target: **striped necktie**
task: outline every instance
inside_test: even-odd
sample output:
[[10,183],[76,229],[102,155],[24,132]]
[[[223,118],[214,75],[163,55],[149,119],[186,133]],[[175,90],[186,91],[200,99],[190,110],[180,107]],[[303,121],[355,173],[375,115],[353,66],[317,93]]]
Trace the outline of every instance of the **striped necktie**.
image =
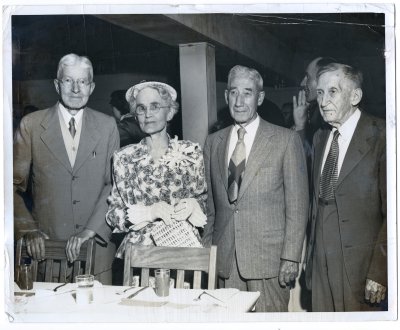
[[338,130],[335,130],[329,152],[325,162],[320,182],[320,198],[327,200],[331,200],[335,198],[335,194],[338,177],[338,159],[339,151],[338,138],[340,134]]
[[238,193],[242,179],[243,174],[245,169],[246,157],[246,150],[244,141],[244,137],[246,130],[242,127],[237,130],[238,140],[235,148],[231,157],[229,164],[228,187],[228,193],[229,201],[232,203],[236,201],[238,196]]
[[73,117],[70,119],[69,126],[69,131],[72,137],[74,138],[76,133],[75,123],[75,119]]

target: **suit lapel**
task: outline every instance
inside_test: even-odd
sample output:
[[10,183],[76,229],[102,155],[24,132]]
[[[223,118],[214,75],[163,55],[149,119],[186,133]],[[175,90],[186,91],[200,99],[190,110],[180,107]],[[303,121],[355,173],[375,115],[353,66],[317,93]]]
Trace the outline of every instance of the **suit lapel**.
[[314,170],[313,176],[314,188],[314,192],[315,196],[319,196],[319,189],[320,183],[321,169],[322,163],[327,141],[329,137],[330,131],[329,129],[324,129],[321,133],[315,144],[314,149],[315,151],[313,168]]
[[370,149],[369,139],[374,135],[367,117],[362,114],[357,125],[345,156],[339,176],[337,186],[339,187],[345,178],[353,169]]
[[239,191],[238,197],[238,201],[241,199],[260,168],[268,157],[268,155],[272,149],[271,137],[274,133],[272,126],[267,123],[260,118],[260,124],[257,130],[255,138],[249,155],[242,181]]
[[93,110],[87,108],[84,112],[82,120],[83,120],[79,145],[77,155],[74,166],[73,171],[75,172],[79,170],[79,169],[89,157],[95,157],[96,152],[95,148],[98,143],[100,139],[99,127],[97,125],[96,119],[92,112]]
[[216,149],[218,154],[217,156],[219,164],[220,171],[223,183],[225,187],[226,191],[228,191],[228,159],[229,140],[231,132],[233,128],[233,126],[231,126],[231,127],[221,131],[219,136],[216,138],[219,139],[219,143],[217,149]]
[[60,121],[58,113],[58,106],[54,106],[49,109],[46,115],[41,124],[44,129],[43,133],[41,134],[41,138],[43,142],[48,148],[58,161],[70,172],[72,172],[72,170],[65,147],[64,140],[62,134],[60,125]]

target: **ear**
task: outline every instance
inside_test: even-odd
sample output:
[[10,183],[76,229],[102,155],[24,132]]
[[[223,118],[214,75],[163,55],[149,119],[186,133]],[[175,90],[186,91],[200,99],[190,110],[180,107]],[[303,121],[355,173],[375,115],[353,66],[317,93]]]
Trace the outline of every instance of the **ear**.
[[60,88],[58,79],[54,79],[54,82],[55,88],[58,94],[60,94],[60,89],[59,91]]
[[352,91],[351,102],[352,106],[357,106],[361,101],[363,93],[361,88],[357,88]]
[[260,91],[258,94],[258,98],[257,103],[259,107],[262,104],[265,97],[265,93],[264,91]]
[[167,122],[171,121],[174,116],[175,112],[175,110],[171,107],[170,107],[168,112],[167,115]]
[[90,95],[91,95],[95,88],[95,82],[92,82],[90,86]]
[[225,100],[227,105],[229,105],[228,100],[228,90],[225,90]]

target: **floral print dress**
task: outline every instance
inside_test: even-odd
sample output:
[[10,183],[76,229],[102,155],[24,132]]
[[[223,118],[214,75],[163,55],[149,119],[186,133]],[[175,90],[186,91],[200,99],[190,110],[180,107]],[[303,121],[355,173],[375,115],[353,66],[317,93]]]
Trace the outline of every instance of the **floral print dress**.
[[[141,245],[154,245],[150,235],[155,222],[150,223],[142,229],[136,231],[132,230],[132,223],[126,220],[126,211],[130,205],[138,204],[148,206],[158,202],[163,201],[171,205],[175,205],[183,198],[196,198],[204,215],[206,210],[207,189],[204,174],[204,164],[202,152],[199,145],[190,141],[175,139],[169,139],[169,144],[166,152],[159,160],[154,161],[149,153],[146,143],[146,139],[142,139],[140,143],[129,145],[115,152],[113,160],[113,186],[111,194],[108,199],[109,207],[106,217],[107,223],[114,228],[114,233],[127,232],[115,256],[122,259],[127,241]],[[192,226],[194,233],[199,237],[198,230]]]

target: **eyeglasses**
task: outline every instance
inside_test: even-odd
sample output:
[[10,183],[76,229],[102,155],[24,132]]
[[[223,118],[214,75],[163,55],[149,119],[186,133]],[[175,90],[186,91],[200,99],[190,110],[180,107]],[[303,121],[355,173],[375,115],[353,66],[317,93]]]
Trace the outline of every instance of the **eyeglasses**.
[[81,88],[83,88],[88,86],[92,83],[91,82],[85,79],[82,79],[74,80],[70,78],[64,78],[58,81],[62,82],[61,83],[68,87],[71,87],[75,85],[76,84]]
[[160,104],[156,103],[152,103],[148,108],[142,105],[137,106],[135,110],[135,113],[138,115],[142,115],[146,113],[147,109],[148,109],[154,114],[158,113],[162,108],[169,108],[169,106],[161,106]]

